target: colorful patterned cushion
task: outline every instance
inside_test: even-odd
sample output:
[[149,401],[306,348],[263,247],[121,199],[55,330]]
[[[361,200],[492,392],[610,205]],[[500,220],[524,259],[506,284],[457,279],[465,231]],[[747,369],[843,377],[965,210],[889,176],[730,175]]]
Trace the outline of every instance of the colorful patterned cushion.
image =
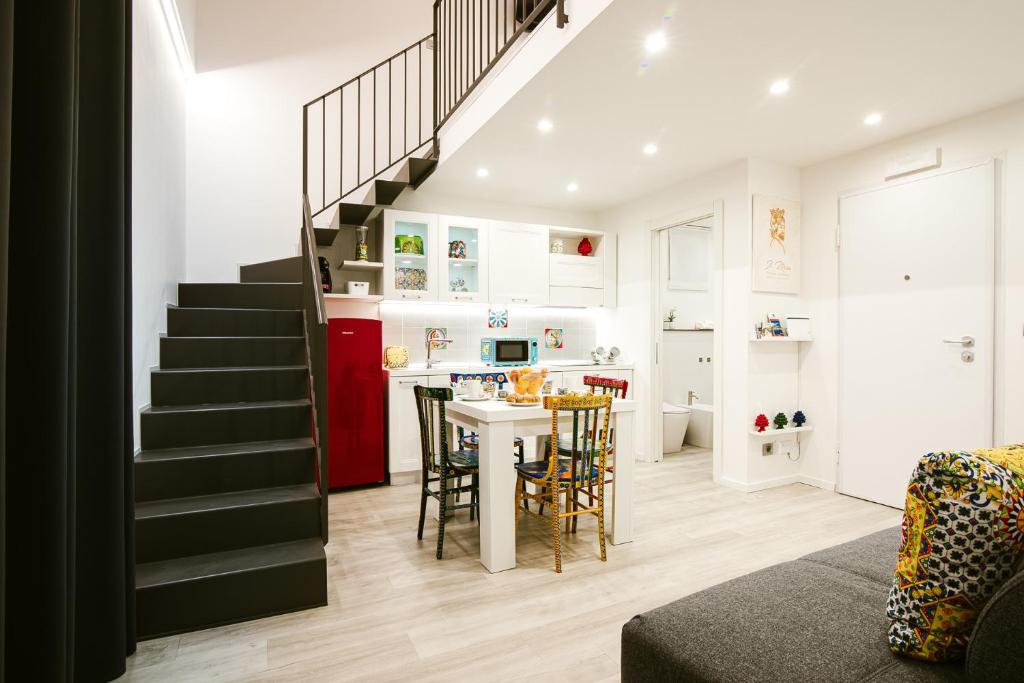
[[[465,469],[473,469],[478,468],[479,464],[478,454],[474,451],[461,450],[459,451],[453,451],[449,453],[449,462],[452,466]],[[440,455],[435,456],[435,465],[440,466]]]
[[[545,461],[536,461],[515,465],[516,469],[521,473],[533,479],[547,479],[548,463]],[[569,463],[559,461],[559,479],[562,481],[569,481],[571,477]],[[583,480],[592,479],[598,478],[598,467],[593,464],[589,477],[584,475]],[[585,473],[577,472],[578,476]]]
[[889,646],[895,653],[922,660],[944,662],[963,658],[976,618],[983,606],[1014,573],[1024,554],[1024,445],[970,452],[942,452],[929,454],[920,460],[908,486],[898,562],[887,605]]

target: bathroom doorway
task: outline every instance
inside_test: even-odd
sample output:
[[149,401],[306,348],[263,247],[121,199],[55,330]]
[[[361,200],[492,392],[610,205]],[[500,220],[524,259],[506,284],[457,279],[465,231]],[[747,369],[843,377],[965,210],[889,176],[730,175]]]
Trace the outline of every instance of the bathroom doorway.
[[721,469],[721,335],[723,274],[722,201],[718,201],[655,222],[652,228],[652,310],[653,340],[650,396],[652,447],[655,461],[711,453],[712,477],[717,480]]

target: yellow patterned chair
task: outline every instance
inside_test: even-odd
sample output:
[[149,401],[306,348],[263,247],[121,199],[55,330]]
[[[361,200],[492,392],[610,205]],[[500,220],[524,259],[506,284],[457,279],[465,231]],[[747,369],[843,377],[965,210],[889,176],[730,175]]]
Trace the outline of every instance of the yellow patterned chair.
[[[606,470],[609,422],[612,400],[612,395],[569,394],[562,396],[550,396],[544,398],[544,407],[551,411],[552,425],[551,444],[559,444],[559,419],[571,415],[572,425],[569,443],[573,445],[567,457],[550,456],[544,460],[515,465],[518,475],[516,487],[516,522],[518,526],[520,512],[541,515],[522,508],[524,498],[551,505],[550,523],[552,527],[555,564],[555,571],[561,573],[561,519],[575,519],[578,515],[591,514],[597,517],[601,561],[606,561],[606,549],[604,529],[604,485]],[[580,495],[592,487],[597,489],[596,499],[589,499],[587,506],[580,502]],[[531,494],[520,483],[531,483],[537,492]],[[564,506],[559,500],[564,496]]]

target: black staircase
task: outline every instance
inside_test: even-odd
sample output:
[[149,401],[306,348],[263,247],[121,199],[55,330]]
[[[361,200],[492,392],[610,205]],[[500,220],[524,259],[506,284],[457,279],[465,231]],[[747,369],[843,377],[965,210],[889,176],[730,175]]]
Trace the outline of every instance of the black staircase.
[[[325,545],[327,541],[326,312],[317,263],[317,247],[331,245],[341,230],[366,223],[408,187],[418,187],[437,167],[438,132],[515,42],[555,8],[558,28],[565,25],[564,0],[435,0],[433,34],[303,106],[303,222],[300,234],[302,256],[242,267],[240,283],[180,283],[177,306],[168,306],[168,334],[160,340],[160,368],[152,372],[152,406],[141,414],[141,452],[136,461],[136,587],[138,636],[149,638],[323,605],[327,601]],[[313,228],[313,217],[336,208],[331,227]],[[390,181],[378,177],[398,167]],[[310,196],[315,193],[316,213],[310,210]]]
[[179,284],[178,305],[168,307],[168,334],[160,340],[160,368],[152,372],[152,406],[141,415],[141,452],[136,461],[137,606],[139,636],[147,638],[326,604],[325,507],[318,484],[319,471],[304,317],[302,259],[296,258],[242,268],[241,284]]
[[[360,209],[391,204],[406,185],[417,186],[433,171],[439,152],[438,133],[523,34],[532,31],[554,9],[558,29],[568,22],[563,0],[435,0],[433,7],[433,31],[410,46],[303,105],[303,194],[309,197],[314,218],[340,204],[340,225],[361,225],[370,217]],[[377,178],[405,162],[393,183]]]

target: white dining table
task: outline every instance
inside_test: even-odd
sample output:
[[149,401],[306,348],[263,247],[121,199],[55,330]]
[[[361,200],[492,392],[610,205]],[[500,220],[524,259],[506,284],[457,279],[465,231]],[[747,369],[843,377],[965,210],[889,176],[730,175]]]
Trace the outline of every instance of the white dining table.
[[[446,419],[450,424],[479,434],[480,562],[492,573],[514,568],[516,564],[515,511],[515,491],[517,476],[514,466],[513,437],[535,437],[551,434],[551,413],[540,405],[528,407],[514,407],[501,400],[471,401],[456,399],[445,403]],[[625,399],[613,399],[612,422],[615,446],[609,541],[613,546],[632,541],[632,498],[635,455],[633,441],[636,401]],[[572,418],[568,416],[562,420],[570,430]]]

